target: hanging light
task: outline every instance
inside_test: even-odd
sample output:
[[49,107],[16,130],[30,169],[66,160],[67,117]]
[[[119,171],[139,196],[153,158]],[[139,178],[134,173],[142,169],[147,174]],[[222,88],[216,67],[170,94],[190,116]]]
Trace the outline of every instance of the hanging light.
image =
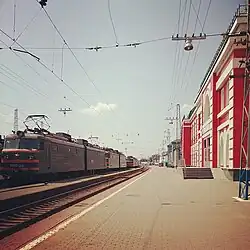
[[187,39],[185,42],[184,50],[189,51],[193,50],[192,40],[191,39]]

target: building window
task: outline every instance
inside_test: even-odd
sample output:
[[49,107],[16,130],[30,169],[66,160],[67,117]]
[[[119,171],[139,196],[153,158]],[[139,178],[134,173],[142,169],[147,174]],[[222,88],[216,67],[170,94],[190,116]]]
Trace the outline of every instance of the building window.
[[229,103],[229,82],[227,82],[225,86],[224,94],[225,96],[225,108]]
[[221,110],[223,110],[225,106],[224,103],[225,105],[225,100],[224,102],[225,97],[224,92],[224,88],[222,88],[220,92],[221,96],[220,94],[221,102]]
[[226,167],[229,167],[229,149],[230,151],[229,146],[229,133],[227,133],[226,142]]
[[201,115],[199,113],[198,118],[198,132],[200,130],[201,120]]
[[205,98],[204,111],[204,122],[205,122],[209,119],[210,115],[210,103],[208,93]]
[[219,163],[221,167],[224,167],[224,147],[223,134],[221,134],[219,148]]

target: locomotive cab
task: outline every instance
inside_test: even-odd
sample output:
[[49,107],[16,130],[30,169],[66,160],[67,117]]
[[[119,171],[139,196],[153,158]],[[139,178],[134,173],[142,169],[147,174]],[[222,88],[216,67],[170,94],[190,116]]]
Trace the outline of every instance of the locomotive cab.
[[9,135],[5,138],[2,152],[0,172],[3,176],[11,177],[18,173],[23,172],[21,173],[28,174],[35,173],[39,171],[39,167],[40,151],[44,149],[44,140],[37,135],[31,134],[18,133],[16,134]]

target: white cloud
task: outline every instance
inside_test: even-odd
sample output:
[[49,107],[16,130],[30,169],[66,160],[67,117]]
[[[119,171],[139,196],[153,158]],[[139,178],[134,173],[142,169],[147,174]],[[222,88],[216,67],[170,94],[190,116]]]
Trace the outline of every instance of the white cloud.
[[118,107],[117,106],[116,104],[108,104],[99,102],[94,106],[91,105],[91,107],[84,109],[82,112],[89,115],[98,115],[98,111],[100,113],[102,113],[114,110]]
[[182,109],[189,109],[193,108],[193,105],[185,104],[182,106]]

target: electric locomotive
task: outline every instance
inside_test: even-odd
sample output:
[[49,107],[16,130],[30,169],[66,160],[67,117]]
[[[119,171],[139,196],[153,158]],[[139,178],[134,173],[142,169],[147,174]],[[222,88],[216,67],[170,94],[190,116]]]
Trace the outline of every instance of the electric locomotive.
[[18,176],[40,176],[60,174],[60,175],[72,173],[84,173],[89,171],[104,170],[109,168],[118,169],[126,167],[126,159],[125,155],[114,149],[105,149],[98,146],[90,144],[87,140],[81,139],[75,140],[68,134],[62,132],[53,134],[44,129],[27,129],[23,131],[19,131],[15,134],[8,135],[5,137],[0,169],[0,174],[6,179]]
[[132,156],[128,156],[126,159],[126,163],[128,168],[135,167],[139,167],[140,163],[139,165],[139,160]]
[[[61,175],[83,174],[87,172],[94,172],[99,170],[118,169],[137,166],[139,165],[138,160],[132,157],[133,164],[129,165],[125,155],[118,151],[111,148],[101,148],[100,146],[90,144],[86,139],[75,139],[71,137],[71,135],[62,132],[52,133],[40,126],[38,122],[42,119],[46,122],[47,115],[29,115],[24,122],[26,129],[23,131],[18,131],[6,136],[1,154],[0,174],[6,179],[14,177],[31,177]],[[30,120],[34,122],[36,127],[32,129],[27,125]]]

